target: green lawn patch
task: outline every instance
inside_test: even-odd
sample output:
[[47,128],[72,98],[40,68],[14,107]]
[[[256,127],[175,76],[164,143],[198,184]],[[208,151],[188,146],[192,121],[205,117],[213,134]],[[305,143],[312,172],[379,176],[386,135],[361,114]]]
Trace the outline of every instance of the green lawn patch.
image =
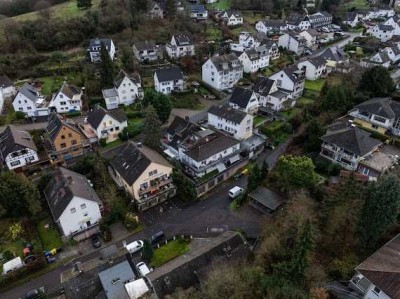
[[106,145],[102,147],[105,149],[115,147],[123,143],[124,142],[120,139],[118,139],[114,141],[106,144]]
[[195,94],[191,92],[185,92],[181,93],[177,93],[173,94],[170,98],[172,107],[175,108],[179,108],[195,110],[200,110],[204,108],[204,105],[203,105]]
[[206,5],[206,8],[212,10],[210,9],[226,10],[230,9],[231,5],[231,0],[219,0],[218,2],[209,4]]
[[273,70],[269,69],[271,68],[266,68],[264,72],[264,75],[268,77],[272,75],[274,73]]
[[[51,250],[55,248],[60,248],[62,245],[62,241],[60,235],[58,231],[54,225],[51,220],[44,220],[40,222],[39,223],[37,227],[37,228],[39,236],[40,239],[42,244],[43,250]],[[51,225],[47,228],[45,227],[46,223],[47,224]]]
[[254,117],[253,121],[253,125],[256,126],[257,126],[266,120],[265,117],[258,115]]
[[137,117],[135,118],[128,119],[128,125],[133,126],[142,126],[144,123],[144,119],[142,118]]
[[319,79],[314,81],[306,80],[305,81],[305,89],[311,90],[313,91],[320,92],[322,88],[325,81],[325,79]]
[[168,244],[161,246],[161,247],[154,250],[153,257],[152,257],[150,265],[153,267],[158,267],[177,257],[182,255],[189,251],[190,247],[189,246],[189,242],[185,240],[181,239],[177,239],[172,241],[171,240]]
[[12,240],[9,235],[9,227],[18,221],[11,219],[1,219],[0,222],[0,252],[3,253],[6,251],[8,251],[17,256],[23,257],[23,253],[24,245],[22,240],[12,241]]
[[297,100],[297,105],[301,107],[307,106],[313,104],[314,102],[314,100],[306,97],[302,97]]
[[280,113],[282,116],[283,117],[288,121],[292,119],[295,115],[301,112],[301,109],[297,108],[292,108],[281,112]]
[[44,95],[50,95],[53,93],[58,91],[62,85],[64,80],[62,77],[59,77],[55,76],[53,77],[43,77],[37,78],[37,81],[39,81],[43,82],[41,93]]
[[244,22],[248,23],[249,24],[253,25],[260,20],[264,19],[263,15],[261,13],[253,12],[244,12],[242,13]]
[[208,26],[206,30],[206,40],[210,41],[213,40],[221,40],[222,38],[222,33],[219,27]]
[[209,180],[209,179],[213,177],[219,173],[218,169],[216,169],[204,175],[200,178],[200,182],[205,182]]

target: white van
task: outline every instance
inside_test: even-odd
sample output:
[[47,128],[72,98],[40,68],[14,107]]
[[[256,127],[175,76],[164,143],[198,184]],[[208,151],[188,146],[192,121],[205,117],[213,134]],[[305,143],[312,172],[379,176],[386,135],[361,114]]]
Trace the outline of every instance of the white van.
[[138,271],[141,276],[145,276],[149,273],[151,272],[151,271],[144,262],[139,262],[136,266],[136,267]]
[[238,186],[237,186],[233,187],[233,188],[229,190],[229,197],[232,199],[234,199],[240,195],[244,193],[244,189]]
[[20,257],[17,257],[3,264],[3,275],[5,275],[19,269],[23,267],[23,265],[22,261]]

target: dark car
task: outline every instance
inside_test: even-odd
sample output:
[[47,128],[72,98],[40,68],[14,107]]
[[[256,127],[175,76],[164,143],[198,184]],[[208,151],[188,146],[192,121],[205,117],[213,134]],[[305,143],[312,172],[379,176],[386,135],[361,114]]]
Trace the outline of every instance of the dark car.
[[25,299],[35,299],[44,298],[45,293],[44,288],[45,287],[41,287],[28,291],[25,295]]
[[150,237],[150,243],[153,244],[157,243],[158,242],[164,238],[164,232],[162,231],[160,231],[156,233]]
[[93,235],[91,239],[93,247],[96,248],[97,248],[101,247],[101,243],[100,239],[98,235]]

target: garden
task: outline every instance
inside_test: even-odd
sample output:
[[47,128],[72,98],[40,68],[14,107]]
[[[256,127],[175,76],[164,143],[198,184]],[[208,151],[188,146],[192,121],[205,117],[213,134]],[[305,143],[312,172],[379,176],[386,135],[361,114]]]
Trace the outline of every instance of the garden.
[[161,246],[160,248],[154,249],[150,264],[153,267],[158,267],[162,265],[175,258],[184,254],[190,250],[190,241],[181,238],[177,238],[177,239],[170,241],[166,244]]

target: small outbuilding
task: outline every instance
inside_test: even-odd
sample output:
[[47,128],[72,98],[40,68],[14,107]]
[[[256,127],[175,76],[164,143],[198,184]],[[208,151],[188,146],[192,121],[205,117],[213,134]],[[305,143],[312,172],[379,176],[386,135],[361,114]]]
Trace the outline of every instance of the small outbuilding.
[[286,202],[279,196],[279,195],[272,191],[264,187],[259,187],[253,191],[248,195],[250,199],[250,204],[254,207],[262,211],[265,211],[271,213],[275,211]]

